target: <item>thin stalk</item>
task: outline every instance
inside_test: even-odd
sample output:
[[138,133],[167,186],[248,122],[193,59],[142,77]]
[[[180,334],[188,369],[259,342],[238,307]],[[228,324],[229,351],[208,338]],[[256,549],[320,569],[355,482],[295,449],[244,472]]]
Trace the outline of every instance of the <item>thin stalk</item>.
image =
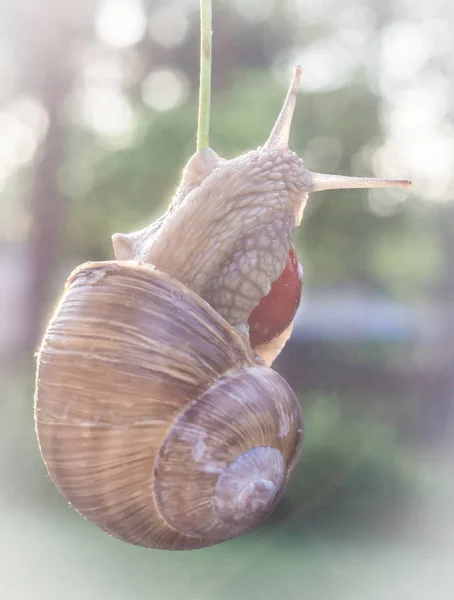
[[211,93],[211,69],[212,47],[211,43],[212,37],[212,13],[211,0],[200,0],[201,45],[200,46],[200,79],[199,102],[197,141],[197,151],[209,146],[209,127],[210,115]]

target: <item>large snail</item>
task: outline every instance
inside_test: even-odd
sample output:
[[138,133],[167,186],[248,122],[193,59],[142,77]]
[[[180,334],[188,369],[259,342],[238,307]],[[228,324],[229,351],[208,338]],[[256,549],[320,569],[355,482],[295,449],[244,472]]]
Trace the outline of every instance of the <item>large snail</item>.
[[264,520],[279,502],[299,457],[303,427],[299,405],[291,388],[270,366],[289,336],[301,291],[301,271],[291,244],[293,231],[299,225],[309,192],[334,188],[408,185],[408,182],[341,177],[311,173],[287,145],[301,71],[297,67],[282,110],[265,146],[227,162],[208,148],[196,153],[186,166],[181,183],[167,213],[147,229],[129,235],[119,234],[112,236],[116,261],[83,264],[71,275],[39,349],[35,401],[35,420],[41,453],[49,473],[59,490],[80,513],[112,535],[136,545],[177,550],[208,546],[239,535]]

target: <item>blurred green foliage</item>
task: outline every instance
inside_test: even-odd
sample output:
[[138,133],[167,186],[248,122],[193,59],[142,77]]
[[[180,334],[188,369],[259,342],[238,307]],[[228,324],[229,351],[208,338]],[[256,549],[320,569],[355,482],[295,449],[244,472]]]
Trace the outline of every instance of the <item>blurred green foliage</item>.
[[[169,554],[130,547],[106,535],[69,508],[48,477],[38,451],[33,424],[33,350],[30,346],[8,373],[0,373],[0,477],[0,595],[4,600],[166,598],[221,600],[229,598],[292,598],[403,600],[430,597],[452,600],[453,489],[452,478],[452,439],[438,443],[438,431],[449,430],[453,387],[447,375],[454,357],[449,333],[454,295],[452,203],[432,204],[416,193],[406,198],[401,192],[381,191],[379,197],[357,189],[313,195],[294,241],[304,269],[304,296],[317,289],[327,298],[338,285],[373,292],[408,304],[446,311],[444,326],[448,337],[441,344],[416,340],[390,344],[312,343],[310,350],[321,370],[310,384],[302,348],[295,345],[283,361],[295,360],[302,376],[297,388],[305,418],[304,454],[288,493],[272,517],[259,529],[220,546],[186,554]],[[187,36],[176,48],[166,48],[145,37],[131,48],[114,48],[96,38],[96,13],[102,3],[45,1],[35,13],[26,0],[3,4],[0,27],[14,52],[15,86],[3,99],[28,94],[43,103],[52,124],[61,119],[60,162],[49,169],[57,204],[65,209],[46,286],[45,319],[50,312],[70,270],[83,261],[112,259],[111,234],[140,229],[165,211],[186,162],[196,148],[198,13],[185,8],[192,3],[175,1],[176,8],[188,14]],[[285,96],[285,83],[277,66],[308,59],[313,44],[327,44],[329,63],[344,69],[343,55],[366,55],[337,84],[300,94],[290,144],[312,170],[366,176],[374,173],[374,152],[386,141],[388,120],[379,77],[371,79],[392,25],[415,26],[431,32],[435,21],[453,22],[444,15],[431,15],[427,3],[337,2],[214,2],[214,82],[210,145],[227,159],[264,143]],[[133,133],[127,142],[105,134],[70,112],[74,96],[91,90],[85,69],[100,58],[106,69],[102,79],[118,66],[126,83],[116,87],[131,109]],[[33,164],[23,164],[5,182],[1,200],[0,254],[27,253],[33,218],[30,213],[47,138],[43,138]],[[146,103],[140,90],[148,74],[162,67],[179,69],[187,78],[188,97],[181,105],[162,112]],[[62,27],[68,27],[62,65],[55,51],[46,62],[39,50],[44,45],[63,6]],[[58,78],[59,70],[71,81],[56,106],[46,105],[46,84]],[[421,67],[433,77],[452,72],[449,61],[436,56]],[[353,373],[342,390],[332,393],[333,367]],[[372,368],[379,372],[380,392],[358,379]],[[141,3],[147,20],[168,3],[150,1]],[[248,4],[258,6],[256,18],[243,17]],[[423,440],[433,413],[434,438]],[[313,66],[302,77],[315,80],[319,72]],[[394,388],[388,383],[397,374],[405,373]],[[405,91],[413,83],[404,77],[399,84]],[[401,89],[394,80],[391,97]],[[415,54],[421,50],[414,32]],[[450,131],[447,115],[443,129]]]

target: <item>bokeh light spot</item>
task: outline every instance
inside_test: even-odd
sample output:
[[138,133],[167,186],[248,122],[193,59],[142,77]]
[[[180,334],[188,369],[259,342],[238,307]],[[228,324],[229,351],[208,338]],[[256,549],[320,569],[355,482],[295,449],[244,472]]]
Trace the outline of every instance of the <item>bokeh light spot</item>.
[[149,23],[149,33],[151,38],[158,43],[165,47],[170,48],[177,46],[182,43],[186,36],[188,27],[188,20],[182,11],[174,7],[164,6],[155,11],[151,17]]
[[188,82],[182,73],[175,70],[163,69],[153,71],[147,76],[142,85],[142,95],[144,102],[153,108],[159,111],[164,111],[172,109],[181,104],[186,100],[188,93]]
[[120,47],[127,47],[138,43],[143,37],[145,33],[147,24],[146,16],[142,4],[137,0],[104,0],[100,6],[96,18],[95,25],[97,34],[100,39],[113,46]]

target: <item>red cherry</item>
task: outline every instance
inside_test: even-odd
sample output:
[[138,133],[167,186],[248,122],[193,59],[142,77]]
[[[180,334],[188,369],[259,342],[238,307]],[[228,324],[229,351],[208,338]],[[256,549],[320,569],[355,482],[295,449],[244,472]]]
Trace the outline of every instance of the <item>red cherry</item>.
[[302,269],[293,246],[291,246],[285,268],[277,280],[273,283],[267,296],[263,297],[251,314],[248,321],[250,334],[250,341],[253,348],[269,342],[284,332],[293,320],[300,303],[302,288]]

